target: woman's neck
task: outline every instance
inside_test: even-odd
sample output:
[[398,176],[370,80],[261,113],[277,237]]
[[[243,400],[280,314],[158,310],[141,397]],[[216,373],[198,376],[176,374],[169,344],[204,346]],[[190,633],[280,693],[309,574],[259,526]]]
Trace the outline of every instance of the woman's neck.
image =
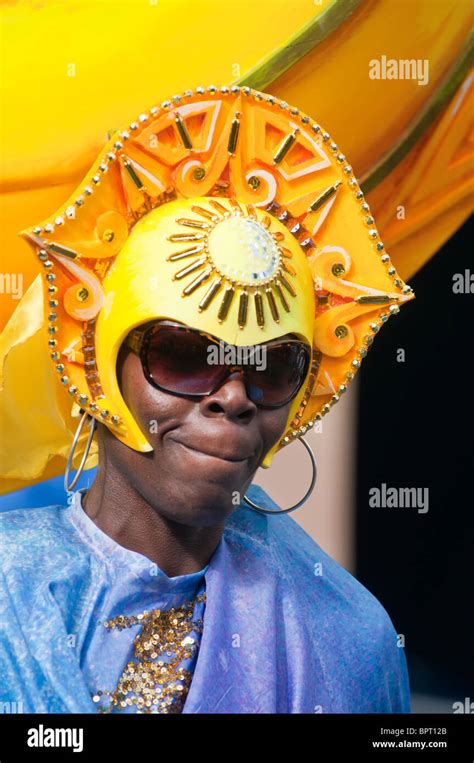
[[91,520],[106,534],[122,546],[145,556],[158,566],[169,578],[196,572],[206,566],[220,542],[224,529],[224,522],[209,526],[199,527],[177,523],[149,504],[121,473],[109,461],[105,466],[99,467],[95,481],[87,492],[83,500],[83,508]]

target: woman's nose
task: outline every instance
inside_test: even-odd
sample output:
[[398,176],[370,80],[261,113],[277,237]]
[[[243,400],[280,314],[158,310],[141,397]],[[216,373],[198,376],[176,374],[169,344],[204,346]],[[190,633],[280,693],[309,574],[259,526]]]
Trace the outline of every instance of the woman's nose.
[[244,378],[244,373],[242,369],[234,369],[233,367],[230,374],[215,392],[203,398],[202,402],[204,415],[226,415],[230,418],[236,418],[240,420],[253,418],[257,411],[256,405],[248,398]]

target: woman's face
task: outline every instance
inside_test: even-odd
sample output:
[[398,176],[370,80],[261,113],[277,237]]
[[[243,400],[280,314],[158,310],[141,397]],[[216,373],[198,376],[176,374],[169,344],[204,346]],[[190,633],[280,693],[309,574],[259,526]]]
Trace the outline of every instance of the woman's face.
[[107,430],[103,431],[107,461],[113,460],[114,465],[132,486],[151,506],[171,520],[192,526],[206,526],[224,521],[243,497],[266,453],[284,433],[291,403],[276,409],[259,409],[247,396],[241,374],[233,374],[213,394],[195,399],[180,397],[156,389],[146,380],[139,357],[125,345],[121,349],[117,369],[119,385],[125,401],[153,448],[152,452],[140,453],[124,445]]

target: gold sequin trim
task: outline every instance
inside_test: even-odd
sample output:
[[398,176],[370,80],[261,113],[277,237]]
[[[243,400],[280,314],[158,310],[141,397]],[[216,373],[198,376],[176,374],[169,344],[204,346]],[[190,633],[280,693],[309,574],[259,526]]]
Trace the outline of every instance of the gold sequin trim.
[[[163,611],[156,609],[129,617],[121,615],[103,623],[108,630],[121,630],[139,624],[143,625],[141,632],[134,638],[134,660],[127,662],[114,692],[98,690],[92,697],[94,702],[99,703],[105,700],[108,704],[99,705],[98,712],[109,713],[133,705],[137,705],[137,713],[181,713],[188,693],[192,678],[191,672],[180,665],[184,660],[192,658],[198,649],[199,641],[191,636],[191,632],[202,633],[203,618],[193,619],[194,608],[197,602],[205,602],[207,594],[203,593],[179,607]],[[164,655],[169,659],[163,660]]]

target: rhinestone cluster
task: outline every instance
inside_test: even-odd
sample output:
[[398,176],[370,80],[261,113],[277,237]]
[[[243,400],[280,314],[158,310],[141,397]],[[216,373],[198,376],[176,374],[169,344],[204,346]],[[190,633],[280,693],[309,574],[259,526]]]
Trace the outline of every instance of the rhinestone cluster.
[[[209,252],[216,266],[221,270],[224,275],[236,280],[258,282],[263,281],[273,276],[279,265],[280,255],[277,244],[272,237],[259,222],[234,215],[218,223],[209,235]],[[239,268],[234,267],[235,256],[239,249]],[[224,235],[225,249],[221,240]]]

